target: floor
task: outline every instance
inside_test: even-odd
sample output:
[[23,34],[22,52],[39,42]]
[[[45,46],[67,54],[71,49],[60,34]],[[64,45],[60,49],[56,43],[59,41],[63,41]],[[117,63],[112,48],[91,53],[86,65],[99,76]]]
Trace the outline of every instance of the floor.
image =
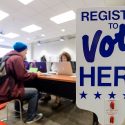
[[[58,109],[54,110],[51,108],[52,106],[53,101],[51,101],[48,103],[44,103],[40,101],[39,102],[38,112],[42,112],[44,114],[44,118],[35,123],[30,124],[33,125],[92,125],[93,114],[90,112],[83,110],[78,109],[75,104],[71,101],[70,100],[62,99],[62,104]],[[13,118],[9,124],[10,125],[21,125],[21,123],[17,118]],[[0,113],[0,120],[5,114],[5,112]],[[26,107],[27,106],[23,107],[26,108]]]

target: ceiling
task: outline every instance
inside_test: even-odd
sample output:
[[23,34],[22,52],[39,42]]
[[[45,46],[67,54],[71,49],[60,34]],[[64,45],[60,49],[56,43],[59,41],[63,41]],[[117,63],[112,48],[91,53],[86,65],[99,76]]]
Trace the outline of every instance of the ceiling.
[[[9,16],[0,22],[0,32],[4,33],[2,34],[8,34],[6,33],[13,32],[19,34],[20,36],[14,39],[10,39],[6,38],[5,41],[0,43],[0,44],[9,45],[13,45],[11,44],[15,41],[22,41],[30,43],[31,42],[35,42],[39,40],[44,40],[51,39],[56,37],[68,35],[75,34],[76,30],[76,21],[74,20],[60,24],[56,24],[49,19],[52,17],[68,11],[71,10],[75,11],[75,13],[78,8],[82,8],[88,5],[94,6],[96,2],[96,6],[102,5],[108,3],[115,3],[114,1],[118,4],[118,0],[34,0],[34,1],[27,5],[26,6],[16,0],[0,0],[0,10],[2,10],[10,14],[9,15]],[[30,33],[28,33],[21,31],[21,28],[33,24],[35,24],[43,28],[40,30],[36,32]],[[67,31],[63,32],[61,31],[61,29],[65,29]],[[41,34],[45,34],[45,37],[41,37]],[[124,0],[121,0],[122,4],[124,3]]]

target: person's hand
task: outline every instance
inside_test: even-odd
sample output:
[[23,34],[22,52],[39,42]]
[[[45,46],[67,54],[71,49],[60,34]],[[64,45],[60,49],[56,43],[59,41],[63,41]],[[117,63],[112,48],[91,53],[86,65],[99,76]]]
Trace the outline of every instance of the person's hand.
[[41,77],[39,76],[43,75],[41,71],[40,73],[38,70],[37,75],[37,77]]

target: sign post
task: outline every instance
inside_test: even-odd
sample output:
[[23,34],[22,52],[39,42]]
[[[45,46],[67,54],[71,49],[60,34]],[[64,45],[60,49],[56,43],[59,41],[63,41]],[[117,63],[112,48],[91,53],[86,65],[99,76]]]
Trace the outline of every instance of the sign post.
[[97,114],[99,121],[102,125],[121,125],[125,119],[125,7],[109,7],[105,8],[89,8],[81,9],[77,11],[77,68],[77,76],[76,99],[76,103],[79,108],[88,110],[93,112]]

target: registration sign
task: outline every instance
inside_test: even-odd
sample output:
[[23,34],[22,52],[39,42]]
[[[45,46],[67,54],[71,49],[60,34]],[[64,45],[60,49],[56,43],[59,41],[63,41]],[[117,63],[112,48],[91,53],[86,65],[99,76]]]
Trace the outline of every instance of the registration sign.
[[99,8],[89,8],[79,9],[77,12],[77,40],[76,38],[77,44],[77,76],[76,99],[76,103],[79,108],[88,110],[93,112],[97,114],[99,121],[102,125],[122,125],[125,118],[125,7],[101,7]]

